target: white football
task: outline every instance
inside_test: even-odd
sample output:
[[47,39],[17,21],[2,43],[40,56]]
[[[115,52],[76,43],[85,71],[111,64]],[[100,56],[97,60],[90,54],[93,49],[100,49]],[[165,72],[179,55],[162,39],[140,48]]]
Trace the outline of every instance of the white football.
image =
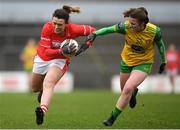
[[61,44],[60,47],[63,48],[63,47],[68,45],[69,46],[72,44],[76,45],[75,46],[75,51],[76,49],[75,53],[74,53],[70,55],[67,56],[71,56],[75,55],[78,50],[79,46],[77,41],[73,39],[68,39],[64,40]]

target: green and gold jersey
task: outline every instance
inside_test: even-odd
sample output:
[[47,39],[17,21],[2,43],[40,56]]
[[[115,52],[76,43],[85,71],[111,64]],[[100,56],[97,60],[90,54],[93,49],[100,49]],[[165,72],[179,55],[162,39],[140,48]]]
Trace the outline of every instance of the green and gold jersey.
[[153,63],[154,59],[154,43],[156,42],[158,46],[159,50],[161,54],[162,62],[166,62],[165,57],[165,50],[163,42],[162,43],[160,28],[151,23],[147,23],[147,24],[144,30],[140,32],[134,32],[131,28],[131,26],[128,20],[123,23],[119,23],[119,24],[108,27],[98,30],[95,32],[97,36],[99,35],[103,35],[109,33],[117,32],[123,34],[125,37],[125,44],[122,52],[121,55],[122,60],[129,66],[135,66],[140,64],[149,63]]

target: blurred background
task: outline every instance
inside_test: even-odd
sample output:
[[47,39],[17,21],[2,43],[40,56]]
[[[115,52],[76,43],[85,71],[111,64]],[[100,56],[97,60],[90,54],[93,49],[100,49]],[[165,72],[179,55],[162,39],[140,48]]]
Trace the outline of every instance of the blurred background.
[[[46,22],[51,20],[53,11],[58,8],[60,8],[65,4],[81,7],[81,14],[71,14],[71,22],[79,24],[90,24],[98,29],[106,26],[110,26],[118,23],[125,20],[124,19],[122,14],[124,10],[126,10],[130,8],[143,6],[148,10],[149,14],[150,22],[151,22],[157,25],[161,28],[164,41],[167,47],[172,42],[180,52],[180,1],[178,0],[106,0],[0,0],[0,45],[1,43],[0,52],[0,70],[3,77],[8,72],[16,72],[15,76],[7,79],[14,79],[16,76],[16,74],[23,71],[23,67],[21,55],[22,51],[26,44],[28,39],[31,38],[35,39],[38,42],[43,24]],[[112,76],[119,74],[120,57],[120,53],[122,49],[124,44],[124,40],[122,35],[116,34],[111,34],[102,37],[98,37],[94,44],[94,46],[83,54],[77,57],[72,58],[72,62],[70,65],[69,70],[74,77],[73,83],[75,87],[80,88],[96,89],[103,88],[109,89],[112,85]],[[156,48],[155,62],[153,66],[151,76],[157,76],[158,69],[161,62],[160,56]],[[84,42],[85,38],[76,39],[80,44]],[[17,82],[12,80],[5,83],[7,84],[14,84]],[[22,74],[21,77],[25,77]]]

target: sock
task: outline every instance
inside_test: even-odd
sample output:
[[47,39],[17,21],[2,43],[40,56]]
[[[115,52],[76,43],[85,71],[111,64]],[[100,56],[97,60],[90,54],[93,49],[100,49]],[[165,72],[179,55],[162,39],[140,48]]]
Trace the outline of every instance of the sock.
[[135,88],[132,94],[132,96],[136,96],[138,92],[138,88]]
[[41,105],[40,108],[44,111],[42,112],[46,113],[48,109],[47,105]]
[[122,111],[123,110],[121,110],[116,106],[114,110],[112,112],[112,114],[111,114],[114,119],[115,119],[119,116]]

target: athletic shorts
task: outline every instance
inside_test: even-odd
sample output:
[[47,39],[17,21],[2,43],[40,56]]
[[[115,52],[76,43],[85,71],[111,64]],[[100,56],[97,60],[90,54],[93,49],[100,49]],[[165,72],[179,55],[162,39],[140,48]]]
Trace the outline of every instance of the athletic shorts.
[[143,64],[142,64],[134,66],[129,66],[122,60],[121,59],[120,68],[120,72],[125,73],[129,73],[133,70],[139,70],[144,72],[148,74],[151,72],[152,64],[151,63],[147,64],[149,63]]
[[178,69],[177,68],[169,69],[167,67],[166,71],[169,76],[174,76],[178,74]]
[[64,73],[67,71],[68,67],[67,68],[67,63],[66,59],[54,59],[49,61],[45,61],[41,59],[37,54],[34,59],[33,69],[33,73],[41,74],[43,75],[47,73],[49,68],[52,66],[56,66],[60,68],[63,72]]

